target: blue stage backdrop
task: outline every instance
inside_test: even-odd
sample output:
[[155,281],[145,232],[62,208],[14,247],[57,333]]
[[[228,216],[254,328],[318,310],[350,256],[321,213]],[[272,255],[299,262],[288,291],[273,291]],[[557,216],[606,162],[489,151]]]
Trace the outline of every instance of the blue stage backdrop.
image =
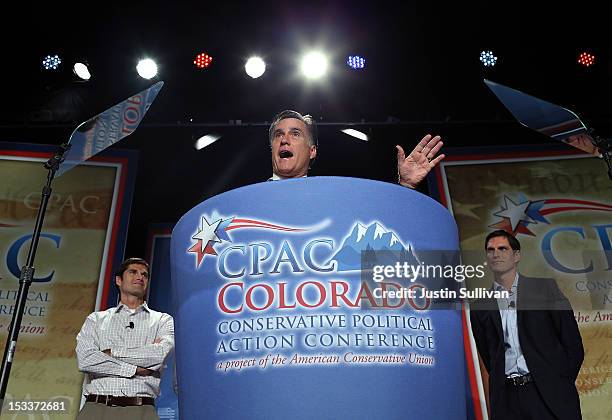
[[[318,177],[263,183],[236,189],[206,200],[183,216],[172,232],[171,249],[173,288],[177,301],[176,324],[176,354],[181,418],[276,419],[466,418],[466,373],[460,311],[431,309],[427,300],[407,298],[386,302],[398,308],[379,308],[380,283],[362,280],[360,270],[362,251],[387,250],[419,258],[419,253],[428,250],[458,250],[457,228],[448,211],[429,197],[400,186],[362,179]],[[409,285],[420,288],[419,281]]]
[[[149,227],[148,242],[148,253],[147,258],[151,266],[151,280],[147,302],[153,309],[175,315],[175,303],[172,297],[171,288],[170,247],[170,237],[172,225],[166,224],[154,224]],[[160,385],[160,396],[155,400],[157,412],[161,420],[176,420],[180,418],[178,410],[178,385],[176,379],[175,356],[174,352],[167,357]]]

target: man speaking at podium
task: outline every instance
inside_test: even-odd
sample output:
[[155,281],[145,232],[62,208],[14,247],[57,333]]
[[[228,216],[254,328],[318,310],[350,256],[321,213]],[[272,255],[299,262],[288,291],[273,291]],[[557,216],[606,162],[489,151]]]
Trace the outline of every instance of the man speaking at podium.
[[[285,110],[276,115],[269,129],[269,138],[272,151],[272,164],[273,174],[270,180],[306,177],[311,164],[316,159],[318,142],[315,123],[311,115],[303,115],[293,110]],[[424,179],[433,167],[445,157],[444,153],[436,157],[443,144],[440,137],[427,134],[407,157],[401,146],[397,145],[398,179],[400,184],[405,187],[414,188]]]

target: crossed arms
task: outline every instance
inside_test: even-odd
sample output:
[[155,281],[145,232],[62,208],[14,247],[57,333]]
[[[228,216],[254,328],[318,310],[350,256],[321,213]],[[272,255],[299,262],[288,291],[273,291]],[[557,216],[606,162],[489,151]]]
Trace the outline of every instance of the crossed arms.
[[129,378],[136,376],[142,376],[157,375],[164,361],[174,346],[174,327],[172,317],[166,314],[162,314],[157,335],[153,342],[139,347],[123,347],[107,343],[100,337],[96,328],[97,321],[96,314],[91,314],[87,318],[81,330],[77,336],[77,343],[76,350],[78,362],[78,367],[80,371],[97,375],[122,377]]

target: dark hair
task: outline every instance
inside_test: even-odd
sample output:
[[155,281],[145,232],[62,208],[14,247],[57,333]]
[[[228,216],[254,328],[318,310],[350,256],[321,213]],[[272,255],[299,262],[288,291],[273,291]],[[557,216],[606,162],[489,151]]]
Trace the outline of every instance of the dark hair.
[[515,251],[520,251],[521,247],[520,243],[515,236],[508,232],[504,230],[497,230],[488,234],[485,240],[485,244],[484,245],[486,250],[489,240],[496,237],[503,237],[507,239],[511,247]]
[[124,260],[116,271],[114,276],[117,276],[122,277],[123,273],[127,270],[128,266],[132,264],[138,264],[143,265],[148,269],[146,270],[150,270],[150,268],[148,262],[141,258],[136,257],[132,257]]
[[[144,265],[147,269],[147,271],[150,271],[150,267],[147,261],[141,258],[136,257],[132,257],[124,260],[119,267],[115,272],[115,276],[122,277],[123,274],[131,264],[137,264]],[[114,279],[112,279],[118,294],[118,300],[121,294],[119,287]]]
[[269,138],[270,144],[272,143],[274,131],[277,125],[281,120],[289,118],[294,118],[304,122],[308,130],[308,138],[310,146],[318,146],[317,130],[314,118],[310,114],[303,115],[296,111],[290,110],[284,110],[279,113],[275,116],[269,129]]

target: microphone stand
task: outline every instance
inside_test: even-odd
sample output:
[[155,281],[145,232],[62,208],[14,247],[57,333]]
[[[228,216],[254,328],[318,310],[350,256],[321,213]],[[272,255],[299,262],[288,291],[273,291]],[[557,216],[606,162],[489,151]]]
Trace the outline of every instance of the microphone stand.
[[609,179],[612,180],[612,143],[611,139],[605,139],[599,136],[595,135],[591,129],[589,133],[592,142],[598,149],[601,155],[601,157],[605,162],[607,166]]
[[0,385],[0,411],[3,406],[8,382],[24,310],[29,288],[34,278],[34,261],[44,219],[45,214],[52,190],[51,185],[53,179],[61,164],[64,160],[64,154],[67,153],[71,146],[69,142],[61,145],[55,155],[48,160],[44,165],[48,172],[47,181],[42,190],[42,197],[41,204],[39,208],[26,263],[22,268],[19,283],[19,289],[5,347],[1,370]]

